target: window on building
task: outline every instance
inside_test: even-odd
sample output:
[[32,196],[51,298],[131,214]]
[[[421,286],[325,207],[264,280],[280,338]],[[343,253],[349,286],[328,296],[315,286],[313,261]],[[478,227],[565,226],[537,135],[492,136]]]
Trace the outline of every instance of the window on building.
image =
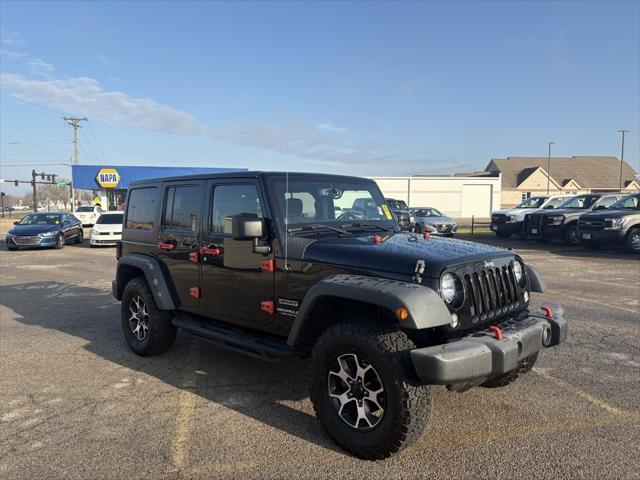
[[523,192],[521,195],[521,201],[525,201],[527,199],[531,197],[531,192]]
[[155,203],[158,195],[156,186],[131,190],[127,207],[126,228],[133,229],[152,230],[154,226],[155,216]]
[[[221,233],[230,233],[230,225],[224,220],[231,216],[243,213],[254,214],[261,218],[262,212],[259,197],[255,185],[251,184],[236,184],[232,185],[219,185],[214,188],[213,201],[213,205],[211,210],[210,227],[210,232]],[[228,224],[225,230],[225,223]]]
[[200,187],[195,186],[179,186],[167,188],[165,204],[162,221],[163,229],[175,231],[187,231],[195,232],[198,227],[197,223],[200,204]]

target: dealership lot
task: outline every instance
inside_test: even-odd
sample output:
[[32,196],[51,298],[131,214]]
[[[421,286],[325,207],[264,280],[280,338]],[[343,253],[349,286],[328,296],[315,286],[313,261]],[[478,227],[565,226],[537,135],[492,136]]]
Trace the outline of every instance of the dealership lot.
[[549,286],[545,295],[534,294],[534,301],[551,300],[564,304],[570,323],[569,339],[561,347],[544,352],[534,371],[506,389],[477,389],[454,395],[439,387],[434,390],[434,409],[428,430],[415,446],[384,462],[367,462],[348,456],[331,442],[314,416],[308,397],[307,362],[273,365],[203,344],[181,333],[173,349],[159,357],[141,359],[128,350],[120,329],[119,304],[111,297],[110,285],[115,269],[114,250],[70,245],[61,250],[0,252],[0,475],[4,478],[345,478],[603,478],[637,478],[640,462],[637,452],[640,441],[640,355],[640,259],[636,256],[607,249],[597,251],[483,237],[481,241],[513,247],[542,272]]

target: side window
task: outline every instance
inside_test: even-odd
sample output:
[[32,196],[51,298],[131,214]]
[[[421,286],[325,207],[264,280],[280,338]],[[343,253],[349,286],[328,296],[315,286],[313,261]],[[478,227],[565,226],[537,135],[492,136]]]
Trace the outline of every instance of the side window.
[[243,185],[218,185],[214,187],[210,221],[209,231],[215,233],[230,233],[230,227],[225,228],[225,219],[230,216],[242,213],[256,214],[258,217],[262,217],[262,212],[259,197],[255,185],[251,184],[245,184]]
[[197,186],[178,186],[167,188],[165,203],[162,219],[162,227],[167,230],[193,232],[197,231],[198,225],[198,217],[200,205],[200,188]]
[[639,197],[638,197],[633,196],[628,198],[623,201],[621,206],[624,208],[633,209],[637,209],[639,205]]
[[557,208],[560,204],[564,202],[566,199],[560,198],[556,198],[558,199],[553,199],[549,201],[548,206],[552,206],[553,208]]
[[131,190],[127,207],[126,220],[126,228],[131,229],[152,230],[154,226],[155,216],[155,207],[157,199],[158,191],[157,187],[152,187],[148,188],[141,188]]
[[608,207],[610,206],[618,200],[618,198],[613,196],[609,196],[611,197],[604,197],[596,204],[601,205]]

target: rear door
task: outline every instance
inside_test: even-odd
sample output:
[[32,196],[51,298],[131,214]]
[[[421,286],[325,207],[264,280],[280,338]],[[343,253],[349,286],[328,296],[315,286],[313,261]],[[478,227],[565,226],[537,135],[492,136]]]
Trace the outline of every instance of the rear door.
[[253,252],[253,241],[239,241],[231,238],[230,216],[242,213],[254,214],[262,218],[266,216],[264,199],[258,182],[249,179],[235,180],[221,180],[209,180],[206,189],[206,220],[203,224],[201,251],[202,277],[202,311],[204,315],[223,320],[250,325],[263,325],[271,323],[273,316],[264,302],[273,302],[275,286],[275,273],[268,266],[273,254],[265,256]]
[[170,274],[182,306],[188,309],[197,309],[200,303],[200,275],[198,258],[199,238],[202,204],[202,181],[191,181],[187,182],[167,182],[164,187],[157,246],[159,259],[165,263]]

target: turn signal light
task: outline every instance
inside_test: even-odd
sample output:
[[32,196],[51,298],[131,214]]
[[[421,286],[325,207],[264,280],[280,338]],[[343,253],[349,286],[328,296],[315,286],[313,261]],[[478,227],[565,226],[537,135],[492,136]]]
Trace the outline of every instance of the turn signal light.
[[409,314],[408,310],[404,307],[400,307],[398,308],[397,308],[395,313],[396,313],[397,318],[402,321],[406,320],[409,316]]

